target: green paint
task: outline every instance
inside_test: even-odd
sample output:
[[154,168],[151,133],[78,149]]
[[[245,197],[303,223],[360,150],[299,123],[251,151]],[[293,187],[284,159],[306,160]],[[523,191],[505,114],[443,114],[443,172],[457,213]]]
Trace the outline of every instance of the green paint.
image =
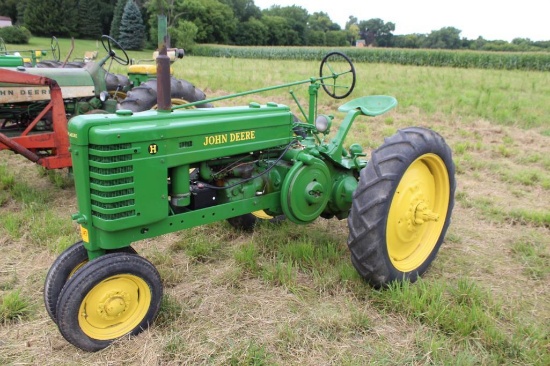
[[[154,110],[136,113],[121,110],[112,115],[82,115],[72,118],[68,125],[79,211],[75,218],[87,232],[89,258],[101,256],[105,250],[128,246],[133,242],[261,210],[273,215],[286,215],[289,220],[299,224],[309,223],[320,216],[344,218],[348,215],[360,170],[368,164],[360,146],[355,144],[347,151],[342,147],[356,117],[383,113],[394,106],[395,99],[390,97],[360,98],[343,106],[347,115],[335,137],[329,141],[314,125],[320,79],[314,78],[288,85],[309,82],[309,110],[301,109],[308,123],[296,123],[288,106],[271,103],[264,105],[252,102],[249,106],[195,109],[173,107],[172,111],[161,113]],[[294,134],[294,127],[303,129],[299,137]],[[245,95],[253,92],[244,92],[229,97]],[[221,97],[205,101],[209,102],[227,98]],[[376,110],[381,101],[386,104]],[[271,90],[278,87],[260,89]]]

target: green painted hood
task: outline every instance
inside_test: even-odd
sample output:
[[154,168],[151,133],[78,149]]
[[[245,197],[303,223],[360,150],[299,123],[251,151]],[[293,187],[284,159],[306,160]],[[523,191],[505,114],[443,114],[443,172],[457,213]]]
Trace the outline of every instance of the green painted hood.
[[57,82],[61,87],[66,86],[92,86],[94,85],[92,77],[86,69],[82,68],[18,68],[16,71],[22,72],[30,74],[44,76],[57,81]]
[[[56,68],[32,68],[19,67],[10,69],[21,73],[42,76],[55,80],[62,89],[62,94],[64,99],[82,98],[88,98],[96,95],[96,89],[91,74],[85,69],[78,69],[72,68],[68,69]],[[0,103],[29,102],[49,100],[50,96],[49,86],[45,85],[28,85],[22,84],[0,83]]]

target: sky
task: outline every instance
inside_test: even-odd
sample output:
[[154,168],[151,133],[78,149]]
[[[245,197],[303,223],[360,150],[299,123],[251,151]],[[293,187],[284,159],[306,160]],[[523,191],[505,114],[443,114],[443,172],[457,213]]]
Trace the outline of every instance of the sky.
[[365,0],[254,0],[255,5],[262,9],[267,9],[273,5],[288,6],[296,5],[307,9],[310,14],[321,11],[327,13],[333,22],[337,23],[343,28],[350,15],[357,17],[359,21],[380,18],[386,23],[393,22],[396,27],[394,35],[418,33],[427,34],[434,30],[438,30],[444,27],[453,27],[461,30],[460,38],[476,39],[480,36],[487,40],[500,40],[511,41],[515,38],[528,38],[534,41],[545,41],[550,40],[550,0],[524,0],[520,1],[504,0],[395,0],[379,1]]

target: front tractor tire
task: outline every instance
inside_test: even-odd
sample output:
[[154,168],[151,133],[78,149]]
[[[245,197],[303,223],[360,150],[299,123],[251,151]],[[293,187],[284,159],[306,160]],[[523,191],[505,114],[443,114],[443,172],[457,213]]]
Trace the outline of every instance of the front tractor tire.
[[[44,303],[49,316],[53,321],[57,323],[56,308],[59,296],[63,287],[70,277],[73,275],[88,262],[88,253],[82,241],[79,241],[69,247],[58,256],[47,273],[44,288]],[[107,253],[122,252],[136,254],[135,250],[131,246],[107,251]]]
[[372,153],[371,159],[366,167],[361,171],[358,187],[355,192],[348,220],[349,231],[348,246],[350,250],[352,263],[361,276],[376,288],[383,287],[394,281],[407,280],[413,282],[425,272],[437,254],[449,225],[454,202],[454,195],[456,187],[455,170],[450,149],[441,136],[432,130],[414,127],[401,130],[393,136],[385,140],[384,144]]
[[163,290],[160,275],[153,265],[145,259],[135,254],[125,253],[113,253],[104,255],[86,264],[71,277],[62,289],[57,305],[57,324],[63,337],[72,344],[83,350],[93,352],[100,350],[110,345],[113,341],[126,335],[136,335],[148,328],[159,312]]

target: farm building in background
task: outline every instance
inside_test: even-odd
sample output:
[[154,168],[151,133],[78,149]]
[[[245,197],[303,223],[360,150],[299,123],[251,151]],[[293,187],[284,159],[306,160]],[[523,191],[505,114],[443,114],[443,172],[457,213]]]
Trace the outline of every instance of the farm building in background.
[[12,22],[10,17],[2,16],[0,16],[0,28],[10,26],[12,26]]

